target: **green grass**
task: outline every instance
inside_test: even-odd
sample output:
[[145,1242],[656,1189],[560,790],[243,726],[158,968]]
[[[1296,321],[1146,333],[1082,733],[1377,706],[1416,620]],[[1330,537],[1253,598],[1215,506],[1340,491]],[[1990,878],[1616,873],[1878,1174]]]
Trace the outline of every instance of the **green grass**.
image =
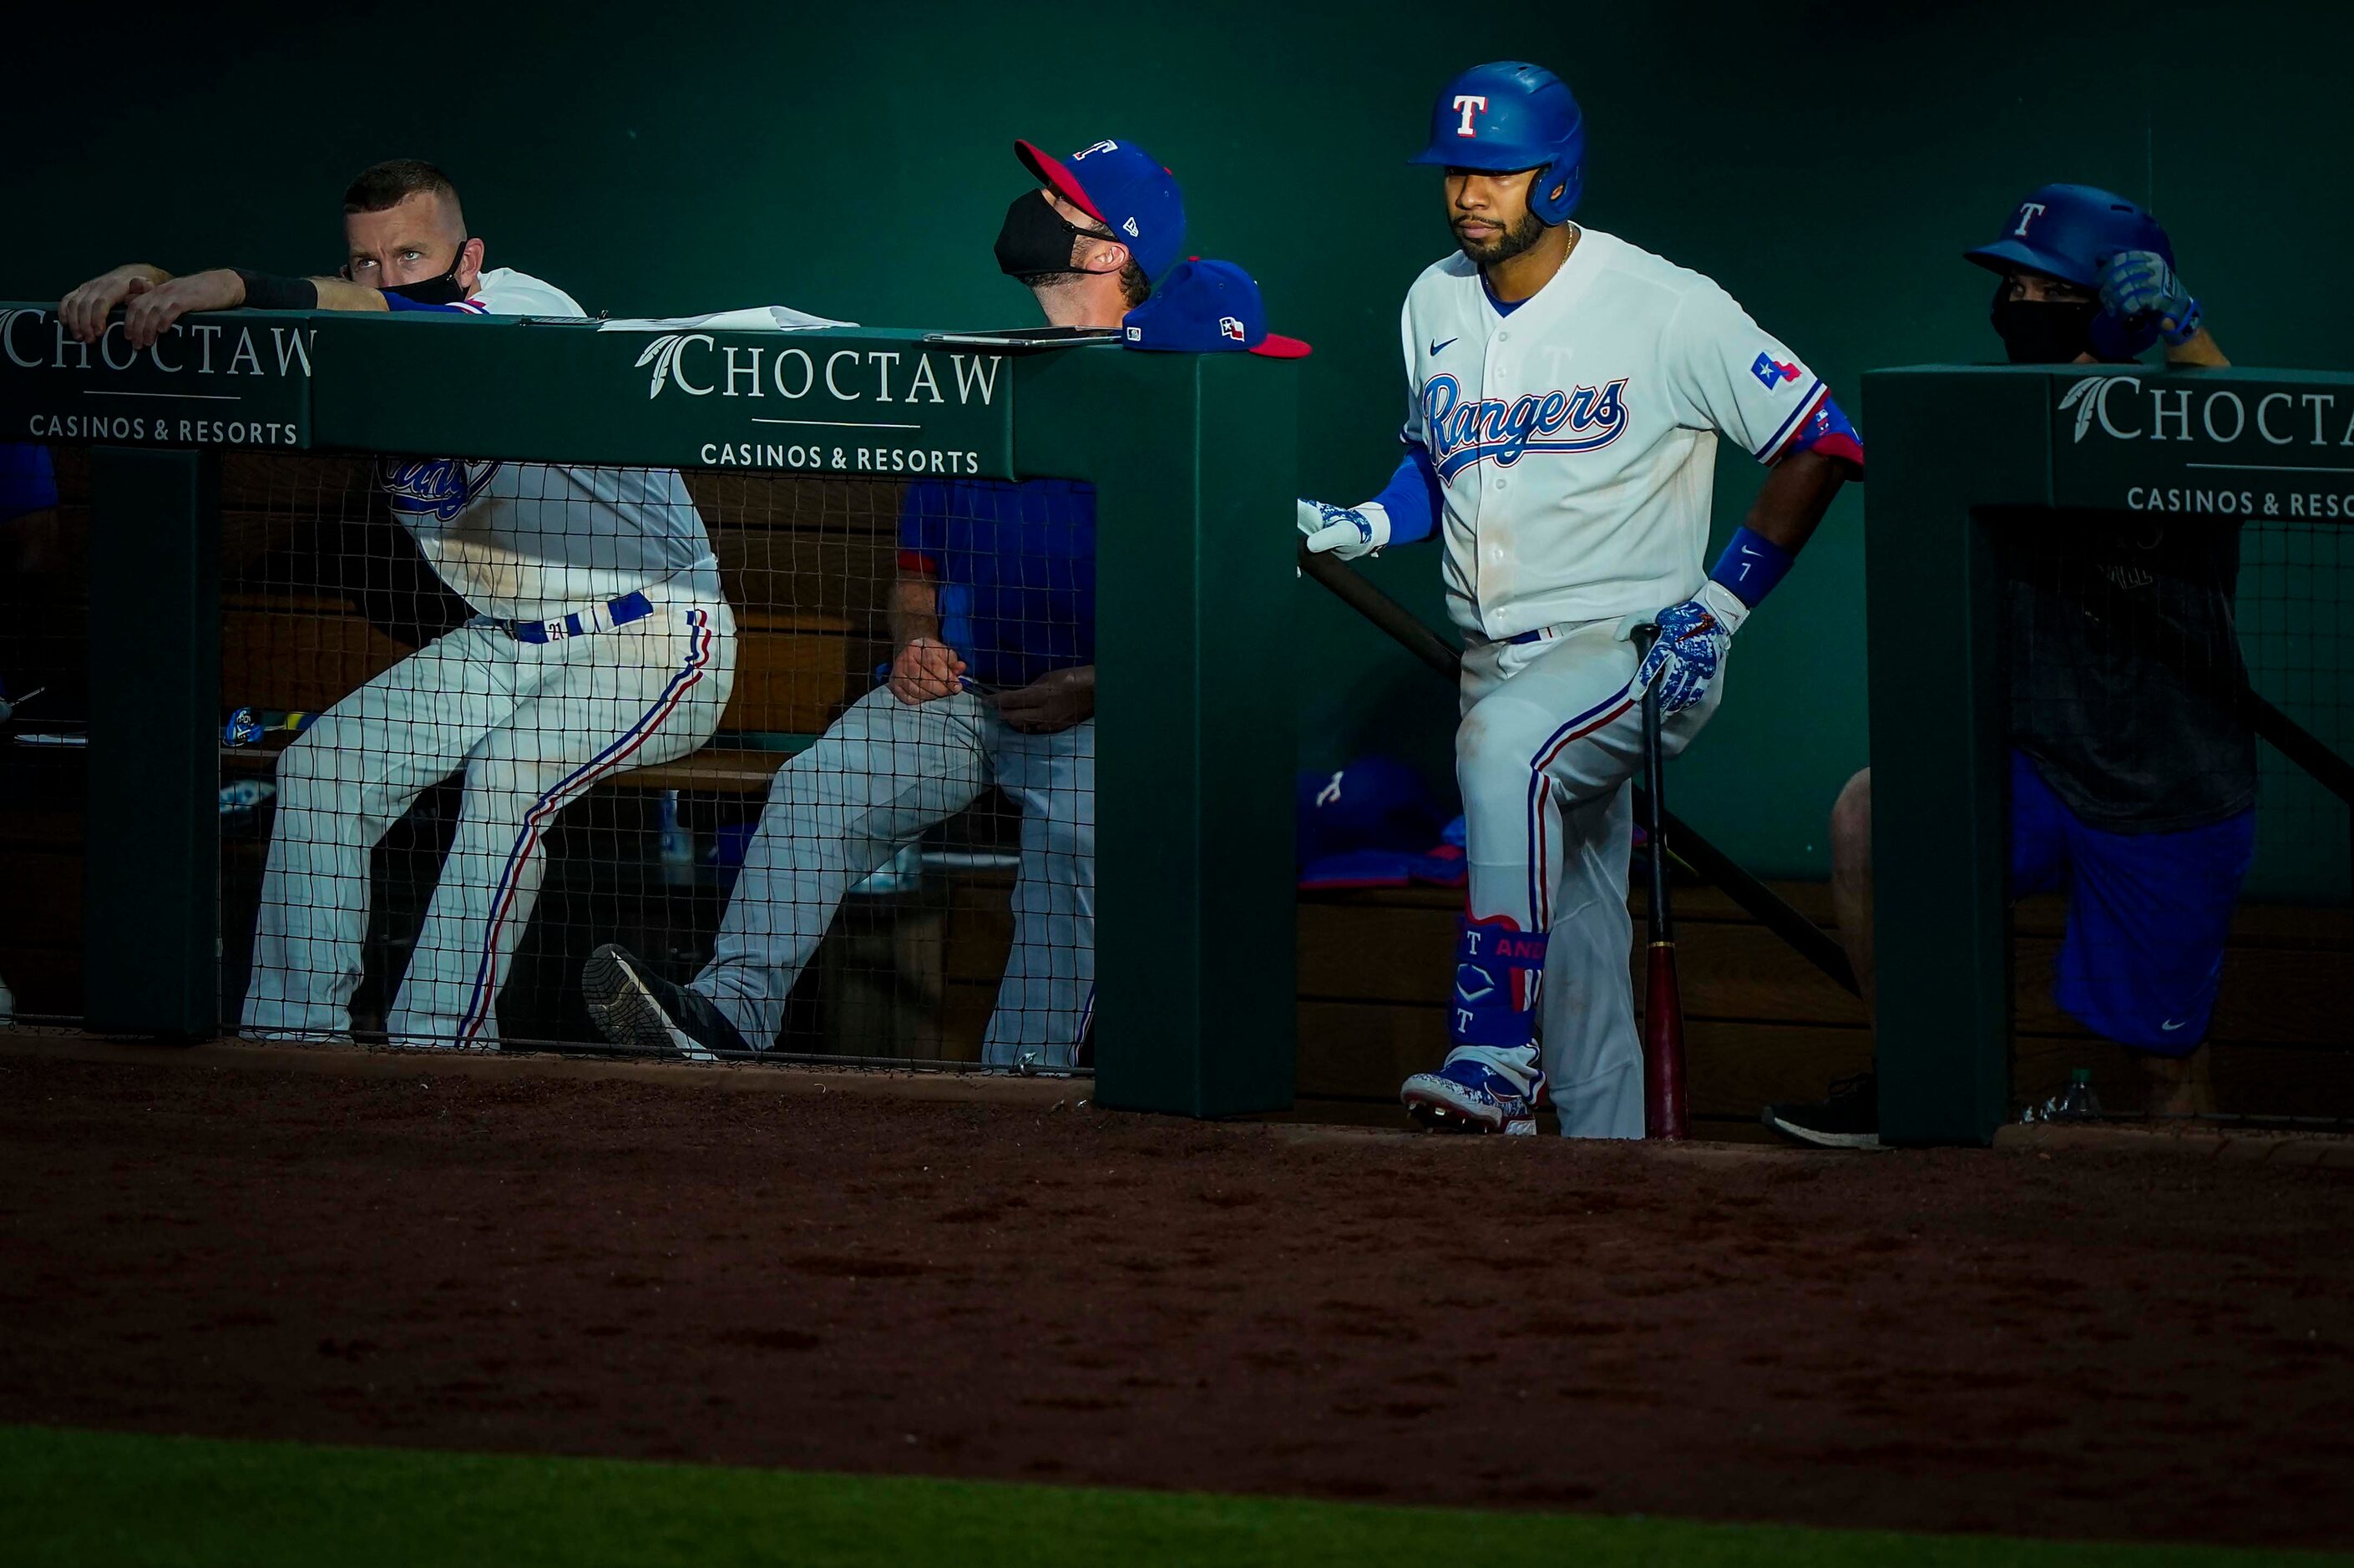
[[2138,1547],[1695,1523],[1678,1520],[1398,1508],[1313,1501],[661,1465],[621,1461],[316,1446],[0,1427],[0,1559],[16,1565],[236,1564],[238,1568],[352,1568],[400,1563],[724,1568],[734,1563],[852,1564],[1218,1564],[1453,1563],[1615,1565],[1905,1564],[1909,1568],[2105,1564],[2175,1568],[2284,1561],[2274,1554],[2187,1547]]

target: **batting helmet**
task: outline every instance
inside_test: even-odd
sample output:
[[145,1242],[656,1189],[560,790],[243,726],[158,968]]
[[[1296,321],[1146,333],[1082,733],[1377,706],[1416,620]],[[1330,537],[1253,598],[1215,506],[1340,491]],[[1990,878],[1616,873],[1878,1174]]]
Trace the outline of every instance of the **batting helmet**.
[[1965,252],[1965,259],[1999,273],[2029,269],[2089,289],[2098,289],[2102,268],[2110,258],[2122,251],[2145,250],[2158,253],[2171,268],[2174,257],[2167,232],[2145,208],[2113,192],[2086,185],[2053,183],[2038,189],[2020,204],[1998,239]]
[[1503,61],[1479,65],[1459,74],[1439,93],[1433,109],[1429,144],[1407,162],[1498,172],[1541,169],[1530,191],[1530,209],[1543,222],[1553,226],[1567,220],[1582,192],[1584,138],[1582,113],[1567,85],[1547,69],[1527,62]]

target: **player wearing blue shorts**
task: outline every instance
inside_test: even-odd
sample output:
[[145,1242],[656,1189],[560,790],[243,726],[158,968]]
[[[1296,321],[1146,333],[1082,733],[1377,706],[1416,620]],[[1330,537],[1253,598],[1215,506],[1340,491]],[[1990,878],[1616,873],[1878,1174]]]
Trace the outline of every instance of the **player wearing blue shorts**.
[[[2247,683],[2232,612],[2239,563],[2236,523],[2138,513],[2071,515],[2068,526],[2001,530],[2010,673],[2009,881],[2014,898],[2064,891],[2068,921],[2053,979],[2054,1000],[2084,1026],[2135,1051],[2148,1081],[2142,1106],[2155,1115],[2190,1115],[2212,1109],[2205,1041],[2234,906],[2253,853],[2256,775],[2255,739],[2231,705]],[[1966,257],[2000,275],[1991,315],[2011,363],[2123,363],[2162,339],[2168,366],[2227,365],[2173,265],[2171,243],[2154,217],[2121,196],[2091,187],[2055,184],[2020,202],[1996,238]],[[1870,770],[1850,780],[1833,810],[1834,905],[1868,1006],[1873,1001]],[[1870,1074],[1839,1083],[1823,1104],[1767,1107],[1766,1124],[1799,1140],[1831,1146],[1877,1146],[1876,1082]]]
[[[848,891],[936,822],[968,806],[993,783],[1022,805],[1021,863],[1013,894],[1014,941],[982,1050],[989,1065],[1074,1066],[1093,1005],[1094,835],[1094,487],[1082,482],[928,482],[910,486],[903,503],[889,620],[896,652],[887,682],[853,705],[813,747],[779,770],[719,932],[712,962],[683,987],[619,945],[599,948],[583,972],[589,1013],[614,1043],[700,1057],[772,1046],[790,995]],[[1060,161],[1023,142],[1015,149],[1042,185],[1014,199],[995,246],[1001,270],[1027,284],[1053,325],[1115,329],[1181,257],[1182,201],[1171,173],[1133,143],[1105,140]]]

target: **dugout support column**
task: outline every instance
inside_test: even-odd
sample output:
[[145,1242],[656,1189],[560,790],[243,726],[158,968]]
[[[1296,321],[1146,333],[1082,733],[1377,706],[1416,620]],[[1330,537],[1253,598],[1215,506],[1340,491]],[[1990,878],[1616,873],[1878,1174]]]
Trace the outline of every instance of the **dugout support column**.
[[1876,1053],[1882,1139],[1894,1144],[1988,1144],[2009,1111],[2011,988],[2007,896],[2007,758],[2001,662],[2002,601],[1985,507],[2050,503],[2051,454],[2042,375],[1932,368],[1870,372],[1864,378],[1865,427],[1871,431],[1872,472],[1866,487],[1866,588],[1877,1008]]
[[1211,1118],[1288,1107],[1294,1093],[1296,1012],[1292,800],[1296,750],[1293,632],[1297,368],[1254,355],[1143,355],[1106,347],[1061,351],[1022,360],[1014,453],[1019,472],[1092,478],[1097,488],[1097,1099],[1107,1107]]
[[216,1033],[218,1012],[219,459],[209,451],[101,447],[91,452],[89,803],[85,870],[85,1021],[90,1031],[195,1042]]

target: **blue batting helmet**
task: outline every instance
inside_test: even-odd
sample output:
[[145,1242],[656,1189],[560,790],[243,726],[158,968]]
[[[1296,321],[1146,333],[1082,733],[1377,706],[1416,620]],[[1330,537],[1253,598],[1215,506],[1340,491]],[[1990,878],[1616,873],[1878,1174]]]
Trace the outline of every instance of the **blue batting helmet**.
[[2089,289],[2098,289],[2102,267],[2113,255],[2128,250],[2151,250],[2173,266],[2173,250],[2165,230],[2147,209],[2113,192],[2087,185],[2053,183],[2038,189],[2020,204],[1997,239],[1965,252],[1965,259],[1999,273],[2028,269]]
[[1548,69],[1527,62],[1505,61],[1479,65],[1459,74],[1439,93],[1433,109],[1429,144],[1408,163],[1505,172],[1533,168],[1543,171],[1530,187],[1530,209],[1543,222],[1553,226],[1567,220],[1582,192],[1584,138],[1582,113],[1568,87]]

